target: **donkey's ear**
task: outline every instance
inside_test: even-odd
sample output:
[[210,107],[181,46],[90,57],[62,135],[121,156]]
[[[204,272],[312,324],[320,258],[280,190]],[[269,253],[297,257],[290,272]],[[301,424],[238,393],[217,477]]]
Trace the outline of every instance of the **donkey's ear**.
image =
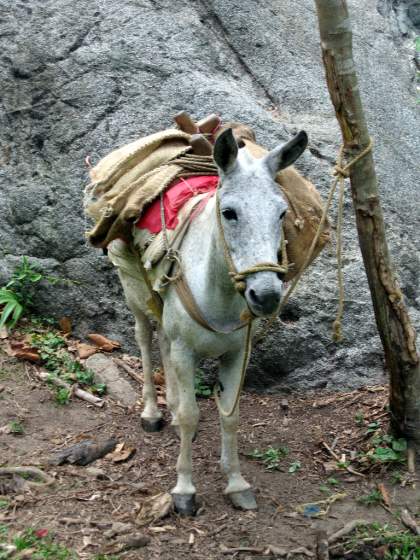
[[232,132],[232,128],[227,128],[217,139],[214,147],[213,156],[215,161],[220,170],[225,174],[232,170],[236,163],[238,152],[238,146]]
[[284,145],[277,147],[267,154],[264,159],[264,162],[267,166],[272,174],[274,176],[281,170],[293,164],[300,156],[306,148],[308,143],[308,137],[305,131],[300,131],[297,135]]

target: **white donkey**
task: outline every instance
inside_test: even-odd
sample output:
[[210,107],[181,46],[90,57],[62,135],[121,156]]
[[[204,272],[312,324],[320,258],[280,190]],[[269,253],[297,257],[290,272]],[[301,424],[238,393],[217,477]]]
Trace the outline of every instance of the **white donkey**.
[[[185,309],[173,284],[165,291],[162,321],[159,331],[160,350],[166,378],[167,402],[181,441],[177,467],[177,482],[172,492],[175,509],[182,515],[194,515],[196,490],[192,478],[192,444],[197,429],[199,413],[195,395],[194,378],[200,358],[219,358],[220,404],[223,409],[231,408],[239,387],[246,349],[244,329],[234,330],[244,312],[251,312],[256,319],[274,315],[279,307],[283,284],[281,275],[275,270],[282,233],[282,221],[288,207],[274,178],[280,170],[292,164],[307,147],[307,136],[303,131],[287,143],[274,149],[261,159],[254,159],[245,148],[239,149],[231,129],[227,129],[217,139],[214,149],[214,159],[219,169],[220,181],[216,196],[209,201],[204,209],[191,223],[179,251],[186,282],[202,315],[211,326],[221,332],[213,332],[198,324]],[[141,277],[133,278],[120,269],[119,274],[129,308],[134,313],[136,339],[141,351],[144,376],[142,424],[145,430],[158,431],[162,424],[162,414],[158,408],[152,376],[151,350],[152,325],[145,302],[151,297]],[[237,432],[239,417],[239,407],[235,406],[232,415],[221,414],[221,466],[228,479],[224,492],[236,507],[255,510],[256,502],[249,484],[241,474],[237,446]],[[243,290],[240,294],[232,281],[232,265],[238,271],[245,270]],[[261,263],[260,271],[251,270]]]

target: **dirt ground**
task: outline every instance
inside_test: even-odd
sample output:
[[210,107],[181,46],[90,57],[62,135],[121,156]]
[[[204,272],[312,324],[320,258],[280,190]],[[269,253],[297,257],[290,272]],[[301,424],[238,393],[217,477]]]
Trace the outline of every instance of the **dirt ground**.
[[[219,427],[215,402],[211,399],[200,399],[200,421],[198,437],[193,446],[194,473],[201,507],[196,518],[181,518],[172,512],[164,518],[137,529],[151,539],[146,547],[122,553],[112,558],[133,559],[206,559],[263,557],[253,554],[269,545],[294,549],[302,546],[313,552],[316,531],[323,527],[330,534],[352,520],[359,518],[402,528],[396,514],[405,506],[414,517],[420,514],[420,488],[414,477],[408,479],[404,466],[390,469],[380,465],[360,476],[350,473],[344,468],[330,471],[333,458],[324,446],[323,441],[344,461],[365,444],[367,426],[374,421],[386,428],[387,415],[384,409],[387,399],[385,387],[374,387],[348,393],[289,396],[244,393],[241,403],[241,424],[239,438],[243,473],[256,491],[259,508],[257,512],[236,511],[223,497],[224,479],[219,470]],[[0,509],[0,522],[14,532],[30,527],[49,530],[58,542],[76,551],[80,558],[93,559],[100,553],[112,554],[118,537],[107,539],[104,533],[116,522],[129,523],[135,531],[139,509],[144,500],[156,494],[169,491],[174,484],[178,442],[169,424],[158,434],[144,434],[140,424],[141,405],[128,409],[110,401],[101,409],[74,398],[65,406],[54,403],[50,389],[32,375],[30,366],[0,352],[0,427],[17,420],[24,428],[24,434],[0,433],[0,466],[37,465],[55,479],[55,484],[46,490],[1,496],[8,504],[6,509]],[[88,467],[68,465],[52,466],[47,463],[56,451],[86,439],[99,441],[112,436],[137,450],[127,462],[113,463],[107,456],[90,465],[104,471],[100,480],[88,473]],[[280,462],[279,469],[267,470],[262,461],[248,456],[254,449],[263,450],[270,446],[288,448],[288,454]],[[335,494],[346,494],[332,504],[327,514],[319,518],[306,517],[298,506],[325,499]],[[381,502],[368,507],[357,500],[377,488],[378,483],[383,483],[389,496],[389,506]],[[138,392],[140,388],[126,373],[122,373]],[[226,551],[238,547],[250,547],[250,551]]]

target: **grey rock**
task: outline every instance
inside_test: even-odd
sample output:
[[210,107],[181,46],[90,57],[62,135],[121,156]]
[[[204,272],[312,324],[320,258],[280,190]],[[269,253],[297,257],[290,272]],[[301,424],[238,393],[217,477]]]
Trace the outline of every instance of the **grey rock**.
[[[132,317],[127,311],[115,271],[104,255],[86,245],[84,231],[89,227],[82,214],[82,192],[87,180],[84,158],[90,154],[93,163],[116,147],[144,135],[171,126],[171,116],[184,108],[197,118],[216,111],[227,120],[241,120],[255,127],[259,142],[271,148],[302,127],[310,134],[310,148],[298,164],[299,170],[313,181],[324,197],[329,189],[331,168],[339,148],[340,135],[325,83],[313,0],[290,2],[151,0],[122,0],[118,3],[95,0],[30,0],[12,3],[0,0],[1,103],[0,108],[0,286],[9,276],[22,254],[28,255],[48,272],[71,282],[42,286],[35,299],[35,311],[46,316],[71,316],[79,336],[94,331],[124,342],[126,351],[135,352]],[[391,253],[399,270],[402,288],[418,328],[420,315],[419,286],[420,281],[418,184],[419,116],[416,100],[414,35],[418,34],[419,0],[348,0],[354,32],[354,52],[369,129],[375,140],[375,157]],[[345,206],[344,251],[345,255],[346,303],[343,327],[345,339],[340,345],[332,343],[331,332],[337,301],[333,247],[321,256],[306,275],[283,315],[285,321],[272,329],[254,351],[248,377],[249,385],[262,389],[346,388],[385,380],[383,358],[358,245],[350,201]]]
[[120,371],[111,358],[101,353],[97,353],[86,359],[85,366],[94,372],[96,382],[105,383],[107,387],[107,393],[112,397],[118,400],[123,404],[127,406],[131,406],[135,404],[139,396],[139,393],[135,391],[129,382],[122,377]]

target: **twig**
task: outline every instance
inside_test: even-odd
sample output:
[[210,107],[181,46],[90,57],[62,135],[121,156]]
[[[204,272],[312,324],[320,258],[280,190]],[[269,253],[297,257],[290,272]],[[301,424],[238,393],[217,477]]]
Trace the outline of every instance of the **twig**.
[[83,400],[98,407],[104,407],[104,400],[80,388],[76,385],[71,385],[62,380],[57,377],[55,377],[44,371],[40,370],[35,370],[37,377],[41,380],[45,382],[50,382],[59,387],[67,389],[70,393]]
[[414,448],[411,443],[412,442],[409,442],[407,452],[407,465],[408,471],[410,474],[414,474],[416,470],[416,453]]
[[316,538],[317,542],[316,551],[317,557],[316,555],[317,560],[329,560],[329,546],[327,534],[324,529],[320,529],[317,533]]
[[113,358],[114,362],[123,369],[136,381],[140,384],[143,384],[143,380],[139,374],[132,368],[122,360],[118,358]]
[[415,519],[411,516],[407,509],[403,509],[402,511],[401,509],[401,520],[405,526],[411,530],[414,534],[419,535],[420,535],[420,527],[417,523]]
[[[323,446],[330,454],[336,461],[340,462],[340,459],[338,455],[329,447],[327,443],[323,441],[322,444]],[[357,471],[350,466],[345,466],[345,469],[352,474],[361,477],[365,478],[367,476]]]
[[222,554],[232,554],[240,552],[248,552],[258,554],[263,554],[266,549],[265,548],[247,547],[238,547],[228,548],[224,546],[223,547],[221,551]]
[[358,527],[361,526],[368,525],[369,523],[367,520],[359,519],[346,523],[343,528],[334,533],[328,537],[328,542],[330,545],[336,542],[346,535],[350,533]]
[[[45,473],[41,470],[35,467],[4,467],[0,468],[0,476],[5,475],[12,475],[16,474],[24,478],[27,485],[35,488],[46,485],[52,485],[55,481],[54,479]],[[25,477],[29,476],[40,478],[40,481],[29,480]]]

